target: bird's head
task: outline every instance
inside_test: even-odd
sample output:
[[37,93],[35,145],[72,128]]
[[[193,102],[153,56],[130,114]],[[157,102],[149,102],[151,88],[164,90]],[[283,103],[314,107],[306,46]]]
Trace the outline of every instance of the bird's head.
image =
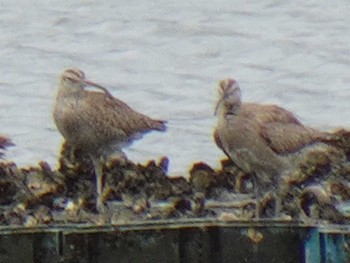
[[102,86],[98,84],[85,79],[85,75],[84,72],[79,69],[75,68],[69,68],[71,69],[67,69],[61,74],[60,79],[60,87],[70,92],[78,92],[82,90],[86,87],[88,86],[92,86],[97,88],[105,92],[107,95],[112,96],[107,89]]
[[79,90],[84,88],[85,85],[86,87],[85,80],[85,76],[84,72],[79,69],[75,68],[69,68],[71,69],[67,69],[61,74],[60,79],[60,85],[68,89],[75,90]]
[[235,114],[235,110],[237,110],[241,104],[241,90],[237,82],[233,79],[225,79],[220,81],[219,82],[218,90],[219,92],[219,99],[216,105],[215,111],[215,115],[219,113],[220,112],[222,112],[226,114]]

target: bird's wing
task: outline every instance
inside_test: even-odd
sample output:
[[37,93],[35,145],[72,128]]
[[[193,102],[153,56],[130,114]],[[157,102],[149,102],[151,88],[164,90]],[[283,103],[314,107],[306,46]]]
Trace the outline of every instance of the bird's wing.
[[301,149],[305,146],[317,142],[322,136],[322,132],[316,130],[296,123],[288,123],[282,122],[274,121],[263,124],[259,130],[262,138],[264,138],[267,144],[272,150],[278,154],[286,154],[295,152]]
[[[107,132],[112,134],[115,133],[122,134],[128,137],[132,137],[136,135],[141,134],[154,129],[161,129],[156,125],[164,125],[162,121],[156,121],[134,110],[125,103],[117,99],[98,92],[88,92],[84,101],[83,111],[86,111],[86,114],[95,115],[93,119],[96,123],[98,125]],[[94,104],[94,108],[90,106]]]
[[262,105],[251,103],[246,103],[243,108],[243,113],[247,119],[254,120],[254,125],[257,131],[271,149],[278,154],[284,154],[296,152],[306,145],[316,142],[325,134],[309,127],[305,127],[297,118],[293,113],[283,108],[276,105]]
[[230,158],[229,154],[228,154],[224,148],[219,136],[218,130],[216,129],[215,129],[213,134],[214,140],[216,144],[227,156],[228,157]]

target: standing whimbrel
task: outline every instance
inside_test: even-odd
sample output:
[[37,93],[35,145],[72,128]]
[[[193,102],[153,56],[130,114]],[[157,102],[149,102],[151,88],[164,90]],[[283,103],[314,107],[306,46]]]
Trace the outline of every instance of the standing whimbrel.
[[[97,203],[97,210],[102,211],[104,207],[103,201],[101,200],[102,186],[102,174],[101,159],[107,158],[113,154],[123,155],[122,148],[132,143],[133,139],[138,139],[144,134],[153,130],[164,131],[166,130],[165,122],[160,120],[154,120],[134,110],[123,102],[115,98],[103,87],[86,79],[84,74],[80,69],[72,68],[64,71],[61,75],[59,81],[59,86],[53,113],[54,120],[58,129],[65,139],[68,144],[90,155],[94,165],[96,177]],[[102,90],[104,92],[97,92],[84,90],[88,86],[92,86]]]
[[[4,136],[1,136],[0,134],[0,149],[3,150],[10,146],[13,146],[14,145],[10,139]],[[0,158],[2,157],[4,153],[1,150],[0,153]]]
[[[296,156],[303,151],[319,144],[337,144],[332,139],[340,141],[333,134],[316,130],[305,126],[290,112],[276,105],[264,105],[253,103],[242,103],[241,98],[241,91],[237,82],[232,79],[227,79],[219,81],[219,99],[217,103],[215,112],[218,116],[218,123],[214,135],[216,143],[234,163],[247,173],[252,173],[253,177],[254,190],[257,200],[256,216],[259,217],[259,200],[260,194],[259,187],[263,184],[276,185],[284,174],[292,170],[295,165]],[[276,198],[276,213],[278,213],[280,199]]]

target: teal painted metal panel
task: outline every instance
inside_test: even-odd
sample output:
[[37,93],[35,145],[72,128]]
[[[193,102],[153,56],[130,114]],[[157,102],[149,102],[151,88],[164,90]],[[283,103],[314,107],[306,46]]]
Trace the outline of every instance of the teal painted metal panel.
[[305,254],[305,263],[317,263],[321,262],[320,247],[319,231],[316,227],[310,229],[304,244],[305,244],[304,248]]
[[345,245],[344,234],[338,233],[321,233],[320,235],[321,255],[321,261],[319,262],[326,263],[347,263],[346,258]]

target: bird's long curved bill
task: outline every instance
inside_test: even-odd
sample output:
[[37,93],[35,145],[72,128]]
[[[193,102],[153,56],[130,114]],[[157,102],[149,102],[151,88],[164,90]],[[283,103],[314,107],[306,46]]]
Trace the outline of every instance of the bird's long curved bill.
[[217,103],[215,108],[214,115],[215,117],[217,115],[220,104],[223,102],[223,98],[220,98]]
[[105,92],[106,94],[107,95],[111,97],[113,97],[111,93],[104,87],[98,84],[88,80],[84,80],[83,83],[87,86],[92,86],[97,88]]

